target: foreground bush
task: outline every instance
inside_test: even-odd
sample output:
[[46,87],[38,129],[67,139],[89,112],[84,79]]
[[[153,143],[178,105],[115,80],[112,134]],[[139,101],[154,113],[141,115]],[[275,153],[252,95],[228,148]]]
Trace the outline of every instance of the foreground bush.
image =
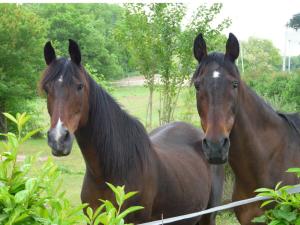
[[86,206],[82,204],[74,209],[68,200],[64,197],[64,193],[60,189],[61,181],[59,178],[61,174],[54,163],[50,160],[39,166],[36,164],[37,156],[27,156],[23,162],[18,162],[17,158],[20,145],[33,135],[40,131],[39,129],[32,131],[23,136],[22,132],[24,124],[30,119],[24,112],[23,114],[19,114],[15,117],[9,114],[3,114],[17,126],[17,134],[9,132],[1,135],[6,137],[7,141],[2,141],[0,144],[0,207],[0,224],[10,225],[12,224],[17,225],[34,224],[32,225],[43,224],[55,224],[64,225],[75,224],[83,220],[83,216],[82,209]]
[[25,113],[19,114],[15,117],[4,112],[5,116],[16,125],[16,134],[9,132],[5,134],[0,133],[0,135],[6,137],[6,141],[0,142],[0,224],[7,225],[67,225],[88,223],[91,225],[105,224],[103,225],[125,225],[124,218],[129,214],[143,208],[139,206],[133,206],[121,212],[121,208],[126,200],[136,194],[136,192],[125,193],[125,187],[114,186],[108,183],[108,187],[115,193],[117,206],[116,208],[110,201],[102,200],[103,204],[94,212],[89,206],[87,209],[87,215],[83,215],[83,209],[87,207],[87,204],[81,204],[76,207],[71,206],[70,201],[64,197],[64,192],[60,189],[62,181],[60,178],[62,173],[50,159],[42,165],[36,165],[37,156],[27,156],[23,162],[18,162],[18,152],[21,144],[42,129],[37,129],[22,135],[24,126],[28,122],[29,118]]
[[[263,207],[272,203],[276,206],[272,209],[268,210],[267,209],[263,215],[254,219],[253,222],[264,223],[271,225],[300,225],[300,193],[290,194],[287,193],[287,190],[293,186],[286,186],[280,187],[280,183],[274,188],[276,189],[261,188],[255,191],[260,193],[259,196],[264,196],[272,198],[263,202],[261,206]],[[300,176],[300,168],[292,168],[287,171],[297,174],[298,179]]]
[[117,207],[115,207],[110,201],[106,200],[99,200],[103,203],[94,213],[90,207],[87,208],[87,212],[86,221],[91,225],[96,225],[100,224],[109,225],[131,225],[129,224],[125,224],[124,219],[127,215],[133,212],[143,209],[143,207],[139,206],[133,206],[128,208],[123,211],[121,211],[122,206],[123,206],[125,201],[135,195],[138,192],[133,192],[125,193],[125,186],[118,186],[116,187],[111,184],[107,183],[110,189],[114,192],[116,199]]

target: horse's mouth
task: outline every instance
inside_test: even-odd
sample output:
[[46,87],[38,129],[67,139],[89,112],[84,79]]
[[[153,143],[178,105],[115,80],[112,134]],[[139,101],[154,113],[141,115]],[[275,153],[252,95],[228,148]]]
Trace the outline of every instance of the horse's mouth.
[[52,151],[52,155],[59,157],[66,156],[70,154],[72,147],[72,142],[68,142],[64,144],[59,143],[61,144],[50,142],[48,140],[48,145],[51,147]]
[[227,162],[227,158],[221,158],[217,157],[219,158],[209,158],[208,161],[210,164],[225,164]]
[[59,157],[66,156],[70,154],[72,148],[74,137],[74,135],[70,134],[71,135],[67,135],[67,137],[63,139],[56,140],[53,138],[49,136],[48,137],[48,144],[49,146],[52,150],[52,155]]
[[55,157],[59,157],[68,156],[69,155],[71,151],[70,150],[68,151],[59,151],[52,149],[52,155],[57,156]]

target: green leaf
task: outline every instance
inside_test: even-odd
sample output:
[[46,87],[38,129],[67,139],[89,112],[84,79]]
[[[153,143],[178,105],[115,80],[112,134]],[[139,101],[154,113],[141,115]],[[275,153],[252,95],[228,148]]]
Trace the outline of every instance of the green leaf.
[[253,218],[251,222],[256,223],[266,223],[267,222],[267,218],[266,215],[262,215],[258,217],[255,217],[254,220]]
[[129,193],[125,194],[125,200],[126,200],[137,194],[139,192],[127,192]]
[[107,224],[107,220],[106,213],[101,213],[103,214],[99,214],[95,219],[93,225],[99,225],[100,223],[103,224]]
[[91,219],[95,220],[95,219],[102,211],[105,206],[103,203],[102,205],[98,207],[94,213],[93,218]]
[[300,173],[300,168],[289,168],[287,171],[287,172],[294,173]]
[[31,178],[27,180],[25,184],[26,191],[27,190],[30,192],[32,192],[35,188],[37,184],[37,178]]
[[131,207],[130,207],[123,211],[118,217],[119,218],[125,218],[127,215],[136,211],[144,209],[144,207],[140,206],[133,206]]
[[[277,220],[275,220],[271,221],[268,225],[277,225],[281,224],[281,221]],[[283,225],[284,225],[284,224],[283,223]]]
[[300,225],[300,215],[299,218],[297,218],[296,222],[295,220],[295,225]]
[[28,190],[21,190],[23,191],[18,191],[20,192],[16,193],[15,198],[15,202],[17,203],[21,203],[26,202],[24,201],[28,198],[29,194]]
[[106,183],[109,187],[115,194],[116,195],[118,195],[119,194],[117,188],[113,185],[107,182]]
[[88,207],[86,211],[89,218],[92,220],[93,216],[93,211],[91,207]]
[[264,201],[261,205],[261,207],[263,207],[270,204],[271,203],[275,201],[276,200],[266,200],[268,201]]
[[275,187],[275,191],[276,189],[277,191],[282,183],[281,180],[280,183],[279,181]]
[[21,140],[20,143],[24,143],[26,141],[34,135],[39,132],[45,129],[43,128],[39,128],[34,130],[32,131],[31,131],[24,136]]
[[267,188],[258,188],[260,189],[256,189],[255,192],[274,192],[273,189]]
[[4,116],[16,124],[18,124],[18,122],[14,116],[8,113],[3,113]]

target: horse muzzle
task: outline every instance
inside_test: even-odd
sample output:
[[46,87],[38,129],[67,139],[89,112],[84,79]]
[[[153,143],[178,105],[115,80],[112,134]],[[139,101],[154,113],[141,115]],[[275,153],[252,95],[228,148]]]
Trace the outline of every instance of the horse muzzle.
[[227,162],[228,158],[228,154],[230,145],[230,141],[228,137],[222,137],[217,141],[213,141],[206,138],[205,137],[202,141],[202,145],[204,153],[207,159],[210,164],[223,164]]
[[65,156],[69,155],[71,151],[74,138],[74,135],[69,132],[64,126],[62,126],[58,128],[57,127],[53,128],[48,131],[48,144],[51,148],[52,150],[52,154],[55,156]]

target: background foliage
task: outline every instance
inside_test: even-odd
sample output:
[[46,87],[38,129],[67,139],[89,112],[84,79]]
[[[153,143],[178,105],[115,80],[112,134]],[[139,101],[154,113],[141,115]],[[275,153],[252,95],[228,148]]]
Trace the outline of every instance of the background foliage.
[[[7,111],[13,113],[20,111],[27,111],[35,117],[29,125],[30,128],[47,126],[47,119],[43,116],[45,112],[43,101],[38,97],[36,87],[41,73],[45,66],[43,58],[43,45],[47,40],[51,40],[56,48],[58,55],[67,55],[67,39],[72,38],[80,43],[83,56],[83,63],[94,78],[109,91],[113,90],[108,80],[114,80],[134,74],[142,74],[146,80],[146,86],[149,91],[149,99],[145,125],[150,128],[157,123],[151,121],[157,119],[153,113],[159,112],[159,125],[175,119],[174,114],[178,105],[179,96],[183,86],[187,84],[189,77],[193,72],[196,65],[192,52],[193,39],[199,32],[203,33],[207,42],[208,50],[224,51],[226,37],[222,33],[231,23],[230,19],[217,20],[219,14],[222,9],[222,4],[200,5],[189,18],[186,18],[186,7],[181,4],[127,4],[123,5],[107,4],[0,4],[0,112]],[[284,80],[285,75],[279,75],[281,60],[279,52],[270,41],[251,37],[248,41],[242,42],[243,54],[243,64],[245,79],[255,87],[263,92],[272,89],[267,95],[276,105],[284,103],[290,105],[287,109],[298,109],[297,74],[291,79]],[[294,72],[300,67],[300,56],[293,56],[291,60],[291,67]],[[159,107],[155,109],[153,101],[155,92],[159,93]],[[0,130],[5,131],[6,127],[5,119],[0,114]],[[157,85],[154,81],[154,74],[160,74],[161,84]],[[241,70],[241,56],[238,61]],[[263,84],[259,82],[270,82],[273,84]]]

